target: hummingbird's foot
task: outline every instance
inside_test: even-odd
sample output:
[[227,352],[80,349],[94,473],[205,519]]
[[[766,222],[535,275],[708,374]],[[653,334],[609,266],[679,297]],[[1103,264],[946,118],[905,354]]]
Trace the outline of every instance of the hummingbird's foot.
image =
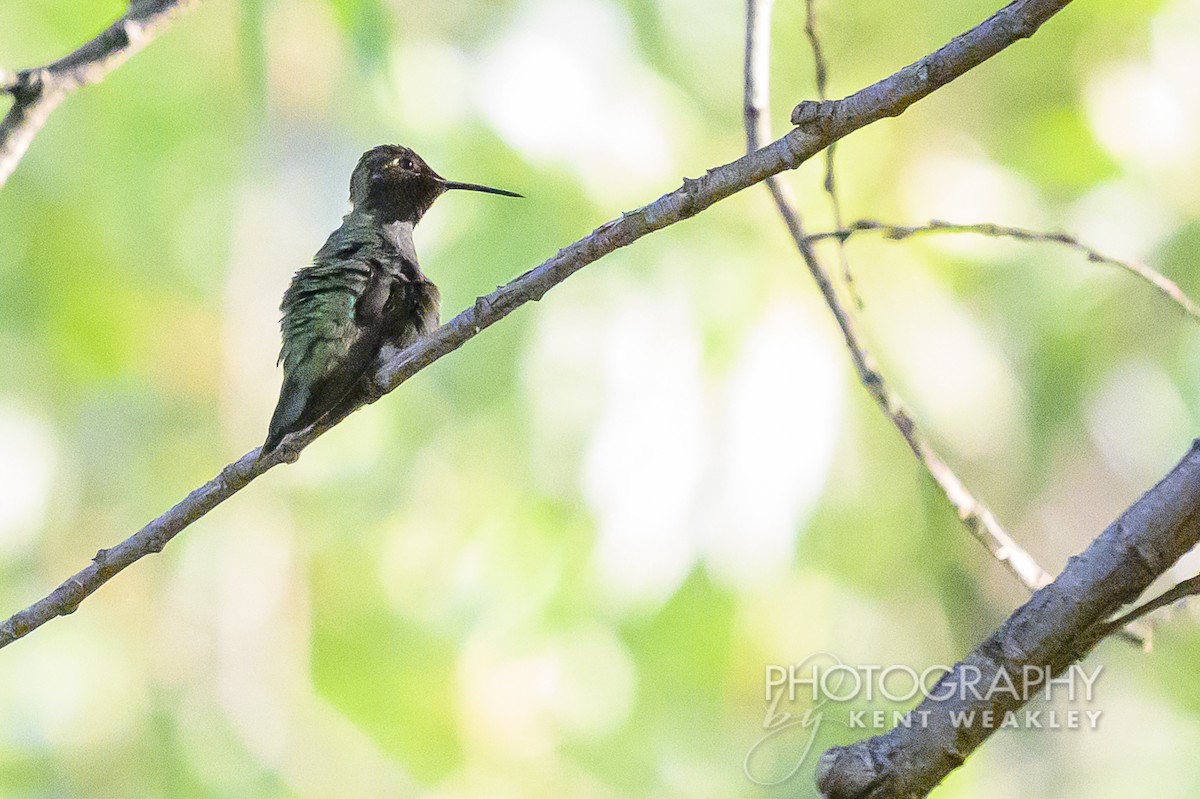
[[280,463],[285,463],[289,464],[294,463],[299,459],[300,453],[302,448],[298,445],[296,434],[292,433],[285,436],[283,440],[272,450],[268,452],[261,452],[259,456],[259,460],[275,458]]
[[301,449],[290,440],[281,445],[280,449],[281,459],[281,463],[293,464],[299,460]]

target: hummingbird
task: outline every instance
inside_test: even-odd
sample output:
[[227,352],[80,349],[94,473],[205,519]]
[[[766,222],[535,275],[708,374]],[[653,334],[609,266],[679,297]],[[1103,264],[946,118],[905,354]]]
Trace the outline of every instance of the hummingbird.
[[307,266],[295,273],[280,305],[282,345],[278,363],[283,364],[283,384],[260,457],[268,455],[291,433],[301,431],[331,412],[346,410],[369,394],[371,378],[384,361],[439,326],[439,290],[420,269],[413,241],[413,229],[439,196],[449,190],[465,190],[515,197],[523,195],[482,185],[445,180],[413,150],[399,145],[380,145],[363,153],[350,179],[350,211]]

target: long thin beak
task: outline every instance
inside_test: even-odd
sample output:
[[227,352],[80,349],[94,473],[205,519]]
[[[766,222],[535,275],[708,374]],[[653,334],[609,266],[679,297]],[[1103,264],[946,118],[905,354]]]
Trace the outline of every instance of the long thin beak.
[[523,198],[523,195],[509,191],[476,184],[466,183],[444,180],[443,185],[448,190],[467,190],[504,196],[518,198]]

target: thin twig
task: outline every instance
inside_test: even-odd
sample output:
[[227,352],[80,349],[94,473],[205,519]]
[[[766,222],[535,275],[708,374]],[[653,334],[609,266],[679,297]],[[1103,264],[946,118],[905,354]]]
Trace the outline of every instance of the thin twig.
[[96,37],[68,55],[45,66],[27,69],[16,72],[0,71],[0,92],[12,95],[13,103],[0,125],[0,188],[5,183],[50,115],[69,94],[83,86],[96,83],[151,41],[173,19],[193,6],[197,0],[134,0],[125,14]]
[[809,242],[833,239],[843,242],[855,234],[863,232],[877,232],[892,240],[901,240],[917,235],[943,233],[965,233],[993,237],[1005,237],[1023,241],[1056,243],[1078,251],[1091,262],[1111,265],[1127,271],[1148,283],[1193,319],[1200,321],[1200,308],[1176,283],[1152,268],[1143,264],[1111,257],[1079,241],[1075,236],[1059,231],[1039,231],[990,223],[958,224],[935,220],[923,225],[913,226],[894,225],[863,218],[839,230],[816,233],[806,236]]
[[[459,347],[524,304],[542,299],[546,292],[594,261],[651,233],[691,217],[735,193],[808,160],[835,141],[875,121],[894,116],[1017,41],[1033,34],[1038,27],[1068,4],[1071,0],[1016,0],[991,17],[914,64],[842,100],[819,104],[803,103],[793,112],[797,127],[782,138],[731,163],[709,170],[703,177],[685,180],[682,187],[606,224],[538,266],[490,294],[394,358],[377,378],[380,395],[392,391],[415,373]],[[0,648],[59,616],[70,612],[115,574],[146,555],[159,551],[177,534],[275,465],[295,459],[303,448],[338,420],[293,436],[267,458],[259,459],[257,449],[245,455],[138,532],[110,549],[99,552],[94,561],[47,596],[0,624]]]
[[1176,603],[1190,596],[1200,595],[1200,575],[1183,581],[1156,598],[1112,620],[1100,625],[1100,638],[1109,635],[1115,630],[1130,624],[1159,609]]
[[[783,182],[771,177],[766,182],[780,213],[839,328],[860,380],[880,409],[901,434],[921,465],[926,469],[956,511],[969,532],[989,550],[1029,590],[1033,592],[1053,579],[999,524],[990,510],[974,497],[961,480],[925,439],[900,398],[889,387],[857,330],[858,323],[852,306],[843,303],[813,247],[814,237],[806,234],[794,199]],[[770,112],[764,100],[768,96],[770,1],[747,0],[745,76],[745,113],[748,151],[755,152],[760,137],[769,129]]]
[[[816,0],[805,0],[806,7],[805,34],[808,39],[814,62],[815,83],[819,99],[823,101],[828,100],[828,64],[817,28]],[[829,199],[835,227],[840,230],[844,227],[842,207],[839,194],[837,190],[835,164],[837,144],[835,143],[825,150],[825,176],[823,185]],[[839,246],[839,258],[842,276],[852,301],[857,308],[861,309],[863,305],[861,297],[857,291],[847,252],[845,246]],[[769,70],[759,73],[764,80],[769,76]],[[763,44],[761,49],[769,54],[769,44]],[[769,8],[765,11],[765,16],[769,19],[771,12]],[[762,41],[769,42],[769,33]]]

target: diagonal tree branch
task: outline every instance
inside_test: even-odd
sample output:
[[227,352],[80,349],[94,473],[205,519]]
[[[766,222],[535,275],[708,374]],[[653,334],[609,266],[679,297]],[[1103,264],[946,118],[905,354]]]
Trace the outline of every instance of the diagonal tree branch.
[[[795,130],[755,152],[711,170],[698,179],[685,179],[681,188],[605,224],[535,268],[488,295],[398,356],[376,377],[380,394],[390,392],[423,368],[460,347],[477,334],[528,302],[540,300],[547,291],[596,260],[649,234],[689,218],[737,192],[806,161],[837,140],[866,125],[900,113],[914,103],[1023,38],[1030,36],[1046,21],[1067,5],[1071,0],[1015,0],[989,18],[931,54],[849,97],[827,103],[801,103],[794,114]],[[339,420],[333,420],[292,437],[269,457],[259,460],[257,450],[248,453],[132,536],[112,548],[98,552],[93,562],[43,598],[0,624],[0,646],[7,645],[58,616],[70,613],[110,578],[144,556],[160,551],[173,537],[269,469],[286,460],[294,460],[305,446]]]
[[146,45],[176,17],[192,7],[197,0],[132,0],[126,13],[96,37],[68,55],[45,66],[27,69],[14,73],[0,71],[0,91],[13,96],[13,103],[0,125],[0,188],[5,183],[52,112],[70,93],[83,86],[96,83]]
[[[775,176],[765,181],[805,263],[835,319],[861,382],[883,413],[902,435],[920,464],[925,468],[956,511],[969,532],[980,542],[1032,592],[1051,581],[1051,577],[999,524],[989,509],[976,499],[962,481],[932,447],[920,431],[900,397],[890,389],[869,350],[859,334],[853,303],[843,303],[812,243],[822,238],[838,238],[827,234],[812,236],[805,233],[795,199],[785,184]],[[748,150],[753,153],[769,128],[770,113],[767,105],[769,72],[769,35],[772,0],[747,0],[745,76],[745,116]],[[818,56],[819,83],[823,83],[824,61]],[[813,30],[809,0],[809,30]],[[826,189],[833,183],[827,178]]]
[[[1109,623],[1109,616],[1141,595],[1151,583],[1200,540],[1200,444],[1200,440],[1168,475],[1128,509],[1067,566],[1054,582],[1038,591],[993,634],[940,679],[906,721],[886,733],[845,747],[834,747],[823,754],[817,769],[818,788],[827,799],[909,799],[925,796],[999,728],[1006,714],[1018,710],[1039,692],[1039,675],[1058,674],[1088,654],[1102,638],[1133,619],[1142,609]],[[1164,595],[1170,601],[1200,589],[1193,578]],[[1000,690],[973,690],[967,686],[1006,686]],[[1153,610],[1160,600],[1152,600],[1144,609]]]
[[1081,242],[1075,236],[1059,231],[1048,232],[988,223],[957,224],[935,219],[925,225],[911,226],[894,225],[863,218],[839,230],[812,234],[806,237],[811,242],[832,239],[843,241],[860,232],[877,232],[890,239],[901,240],[918,235],[942,233],[968,233],[996,238],[1002,237],[1031,242],[1045,242],[1059,244],[1082,253],[1090,262],[1111,265],[1129,272],[1152,286],[1194,320],[1200,321],[1200,307],[1173,281],[1147,265],[1108,256]]

